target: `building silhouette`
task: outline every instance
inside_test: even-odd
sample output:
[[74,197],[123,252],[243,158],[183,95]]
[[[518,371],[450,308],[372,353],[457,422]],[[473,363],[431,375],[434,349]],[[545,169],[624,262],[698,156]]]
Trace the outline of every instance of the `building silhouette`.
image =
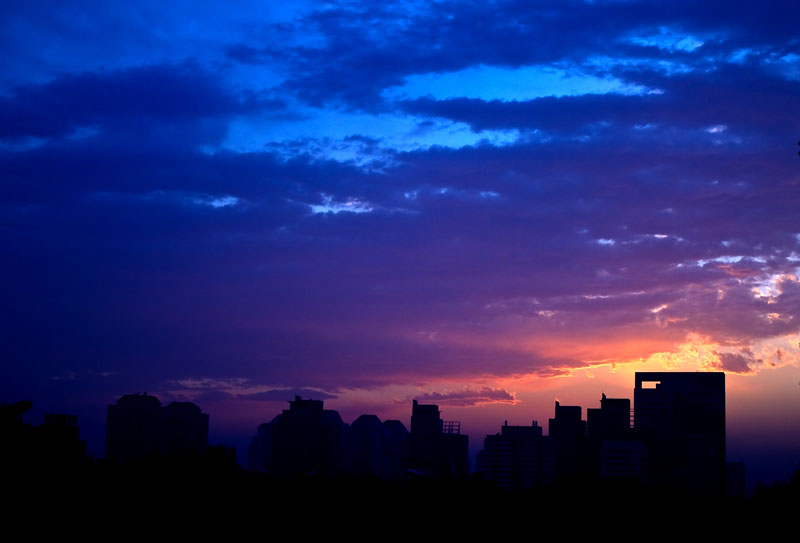
[[726,456],[725,375],[721,372],[702,373],[676,372],[636,372],[635,377],[634,404],[634,427],[647,446],[649,473],[650,481],[656,484],[676,488],[698,494],[724,494]]
[[629,399],[611,399],[602,394],[600,408],[587,408],[587,476],[594,478],[621,478],[642,480],[646,477],[647,463],[647,456],[644,443],[631,428],[631,411]]
[[587,409],[587,427],[588,437],[600,439],[619,439],[629,437],[631,429],[631,415],[630,400],[626,398],[622,399],[607,398],[605,394],[601,394],[601,408],[591,408]]
[[0,470],[3,480],[20,477],[26,479],[34,474],[59,477],[64,476],[73,476],[87,465],[86,442],[80,439],[80,432],[77,415],[45,413],[41,424],[37,427],[31,426],[23,421],[23,415],[34,406],[30,401],[19,401],[9,405],[4,402],[0,404]]
[[421,405],[417,400],[413,400],[411,422],[411,430],[409,442],[409,467],[416,473],[426,476],[466,476],[469,472],[468,449],[468,435],[460,433],[460,421],[442,421],[438,405]]
[[290,407],[269,422],[259,426],[257,435],[253,439],[248,450],[248,467],[252,469],[260,469],[281,477],[315,473],[329,475],[346,474],[349,458],[348,427],[342,420],[338,412],[334,410],[324,410],[322,400],[304,399],[296,395],[294,400],[289,402]]
[[442,421],[438,405],[423,405],[413,401],[410,432],[397,420],[380,421],[376,415],[361,415],[350,425],[345,424],[336,411],[323,409],[323,402],[318,400],[304,400],[297,395],[288,408],[269,422],[260,425],[248,448],[248,469],[265,471],[279,477],[316,473],[331,475],[351,474],[393,480],[404,478],[410,473],[427,477],[454,476],[469,475],[468,436],[461,433],[459,421]]
[[460,433],[460,421],[443,421],[443,430],[440,443],[441,447],[442,462],[440,464],[441,468],[438,475],[457,476],[467,476],[470,472],[470,466],[468,456],[468,435]]
[[498,434],[486,436],[483,449],[477,456],[477,470],[486,479],[501,487],[509,489],[523,489],[536,487],[553,482],[553,459],[552,442],[549,438],[542,435],[542,429],[534,420],[530,426],[509,426],[506,421]]
[[376,415],[361,415],[350,425],[350,456],[349,473],[356,475],[368,475],[387,480],[395,480],[404,476],[407,469],[407,457],[409,432],[400,421],[388,420],[382,423]]
[[559,401],[555,401],[555,418],[549,419],[549,436],[553,442],[555,465],[555,478],[557,482],[565,482],[580,479],[585,475],[586,445],[586,423],[581,419],[581,406],[562,406]]
[[106,439],[106,459],[121,463],[133,462],[149,458],[163,457],[188,451],[199,453],[204,453],[208,446],[208,435],[209,415],[203,413],[199,407],[190,402],[174,402],[164,407],[156,397],[146,394],[127,394],[118,399],[116,403],[108,407]]
[[173,402],[162,409],[163,425],[163,452],[167,455],[175,455],[187,450],[203,453],[207,450],[208,444],[209,415],[202,412],[198,406],[190,402]]
[[305,400],[297,395],[288,408],[269,422],[260,425],[248,448],[247,469],[265,471],[277,477],[288,477],[305,474],[344,475],[370,476],[389,480],[402,478],[407,472],[409,432],[400,421],[390,420],[382,422],[376,415],[361,415],[350,426],[344,423],[337,411],[324,409],[322,400]]
[[137,393],[125,395],[118,399],[115,404],[108,407],[105,459],[113,461],[123,463],[159,456],[162,449],[161,445],[162,431],[161,402],[155,397],[150,395]]
[[377,416],[364,414],[358,417],[350,426],[350,451],[349,472],[355,475],[371,475],[380,477],[383,473],[383,425]]
[[391,480],[397,480],[406,476],[408,469],[408,452],[410,433],[400,420],[387,420],[383,422],[383,440],[382,444],[383,460],[383,478]]
[[73,465],[83,460],[86,456],[86,442],[80,439],[80,429],[75,415],[46,413],[41,424],[38,429],[39,438],[42,455],[46,462],[55,465]]
[[[498,434],[486,436],[476,467],[483,477],[503,488],[524,489],[551,483],[574,484],[599,479],[625,479],[699,493],[720,493],[726,490],[724,373],[641,373],[636,373],[634,411],[628,398],[609,398],[602,394],[599,408],[589,408],[583,421],[581,406],[566,406],[556,401],[547,437],[535,421],[529,426],[509,426],[506,421]],[[468,437],[461,433],[460,422],[442,420],[439,407],[413,401],[410,432],[398,421],[381,421],[376,415],[362,415],[347,426],[336,411],[324,409],[322,401],[297,398],[281,414],[259,428],[249,447],[248,466],[282,476],[312,473],[332,475],[349,474],[395,480],[409,474],[426,477],[456,476],[469,474]],[[740,465],[730,468],[729,486],[735,496],[741,486]]]

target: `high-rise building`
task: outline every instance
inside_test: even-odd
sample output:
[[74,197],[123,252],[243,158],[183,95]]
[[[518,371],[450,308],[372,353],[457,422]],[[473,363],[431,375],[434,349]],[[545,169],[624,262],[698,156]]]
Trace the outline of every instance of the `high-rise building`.
[[652,483],[678,488],[698,494],[723,493],[725,488],[726,443],[725,394],[725,375],[721,372],[637,372],[635,376],[634,407],[634,428],[646,443],[648,455],[649,476]]
[[626,398],[609,398],[602,394],[601,407],[587,409],[587,474],[593,478],[618,478],[642,480],[646,474],[646,451],[643,441],[639,439],[631,427],[631,417],[630,400]]
[[376,415],[361,415],[351,424],[349,433],[350,451],[350,459],[349,472],[355,475],[369,475],[389,480],[402,478],[406,472],[408,431],[400,421],[394,420],[388,420],[382,423]]
[[190,402],[173,402],[164,408],[156,397],[146,394],[136,394],[123,395],[114,405],[109,405],[108,412],[106,438],[106,459],[122,463],[190,451],[202,454],[208,447],[208,435],[209,415],[203,413],[199,407]]
[[460,423],[456,421],[442,421],[438,405],[423,405],[414,400],[412,406],[411,429],[409,441],[409,463],[410,467],[421,474],[438,476],[445,475],[467,475],[469,471],[468,450],[468,436],[460,433]]
[[584,476],[586,451],[586,423],[581,418],[581,406],[562,406],[559,401],[555,401],[555,418],[549,419],[549,436],[553,442],[555,462],[555,479],[560,482],[579,479]]
[[630,400],[626,398],[609,398],[602,394],[601,401],[601,405],[600,409],[592,408],[587,409],[587,415],[588,437],[602,439],[625,438],[629,437],[631,427],[630,423],[631,417]]
[[383,440],[382,444],[383,458],[383,474],[386,479],[399,479],[406,476],[408,467],[408,444],[410,433],[400,420],[387,420],[383,422]]
[[146,394],[127,394],[118,399],[115,404],[108,407],[105,456],[107,460],[123,463],[140,460],[151,457],[159,456],[162,449],[162,408],[161,403],[156,397]]
[[209,415],[204,413],[198,406],[190,402],[173,402],[163,408],[163,428],[164,434],[163,441],[164,453],[168,455],[181,453],[182,451],[189,450],[201,453],[207,449],[208,445]]
[[350,449],[349,472],[356,475],[371,475],[381,477],[383,473],[383,455],[382,451],[383,433],[383,425],[377,415],[362,414],[350,426]]
[[336,410],[324,410],[322,400],[305,399],[297,395],[294,400],[289,402],[290,408],[284,410],[270,422],[259,426],[258,433],[251,442],[248,452],[248,466],[252,469],[263,469],[277,476],[291,476],[302,474],[319,473],[329,475],[346,473],[348,461],[348,428]]
[[486,479],[504,488],[522,489],[535,487],[552,481],[552,462],[549,438],[543,437],[541,428],[534,420],[531,426],[509,426],[506,421],[499,433],[485,437],[483,450],[479,453],[477,470]]

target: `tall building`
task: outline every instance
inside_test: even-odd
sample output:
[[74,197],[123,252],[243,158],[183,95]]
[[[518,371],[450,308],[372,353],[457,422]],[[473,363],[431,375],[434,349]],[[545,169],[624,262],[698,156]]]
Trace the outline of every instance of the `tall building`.
[[552,481],[552,452],[549,447],[550,439],[542,436],[542,429],[534,420],[531,426],[509,426],[506,421],[498,434],[487,436],[484,441],[484,448],[478,455],[477,470],[486,479],[504,488],[517,489],[532,488]]
[[456,421],[442,421],[438,405],[423,405],[414,400],[412,405],[411,428],[409,443],[409,467],[421,474],[434,476],[451,475],[467,475],[469,471],[468,450],[468,436],[460,433],[460,423]]
[[163,421],[163,452],[168,455],[180,453],[185,450],[189,450],[201,453],[207,449],[208,445],[209,415],[202,412],[198,406],[190,402],[173,402],[162,409]]
[[357,475],[370,475],[381,477],[383,473],[383,455],[382,451],[383,435],[383,425],[376,415],[362,414],[350,426],[350,450],[349,473]]
[[146,394],[127,394],[118,399],[115,404],[108,406],[105,459],[123,463],[140,460],[160,455],[162,448],[162,408],[161,403],[156,397]]
[[588,475],[594,478],[621,478],[642,480],[646,474],[646,452],[644,444],[631,428],[631,415],[630,400],[626,398],[608,398],[602,393],[600,409],[587,408],[587,422],[588,454],[587,463]]
[[400,420],[387,420],[383,422],[383,439],[382,443],[383,461],[383,476],[387,479],[401,479],[407,475],[408,465],[408,445],[410,433]]
[[692,492],[696,494],[723,493],[725,488],[726,443],[725,394],[725,375],[721,372],[637,372],[635,376],[634,405],[634,427],[647,444],[649,475],[651,482]]
[[394,480],[402,478],[406,472],[408,431],[400,421],[388,420],[382,423],[376,415],[361,415],[351,424],[349,433],[350,451],[349,473],[356,475],[369,475],[388,480]]
[[259,426],[257,435],[253,439],[248,450],[248,467],[252,469],[262,469],[278,476],[291,476],[300,474],[319,473],[330,475],[346,473],[349,458],[348,427],[342,420],[338,412],[334,410],[324,410],[322,400],[304,399],[297,395],[294,400],[289,402],[290,408],[284,410],[270,422]]
[[560,482],[579,479],[584,476],[586,451],[586,423],[581,418],[581,406],[562,406],[559,401],[555,401],[555,418],[549,419],[549,436],[553,442],[555,461],[555,479]]
[[122,463],[163,456],[189,451],[202,454],[208,447],[208,435],[209,415],[203,413],[199,407],[190,402],[173,402],[164,408],[156,397],[138,393],[121,396],[114,405],[109,405],[108,412],[106,438],[106,459]]
[[602,439],[625,438],[629,437],[631,426],[631,415],[630,400],[626,398],[607,398],[605,394],[602,394],[601,401],[601,405],[600,409],[592,408],[587,409],[587,417],[588,437]]

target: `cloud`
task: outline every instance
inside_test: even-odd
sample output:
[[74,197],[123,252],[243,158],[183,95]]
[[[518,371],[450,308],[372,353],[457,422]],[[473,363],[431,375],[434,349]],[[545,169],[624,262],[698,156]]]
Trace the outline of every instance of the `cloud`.
[[[202,154],[169,148],[160,151],[101,147],[89,141],[0,156],[9,183],[2,217],[7,233],[3,243],[16,265],[3,271],[3,279],[18,286],[3,297],[15,319],[6,326],[8,353],[78,368],[112,358],[122,379],[137,371],[142,379],[187,373],[187,359],[212,376],[221,360],[236,360],[237,372],[260,382],[307,388],[366,387],[454,376],[541,374],[583,366],[599,359],[644,357],[697,331],[734,346],[795,330],[799,310],[791,256],[797,248],[792,170],[766,152],[713,150],[700,155],[681,146],[666,149],[633,140],[623,148],[607,142],[586,148],[568,142],[522,143],[504,148],[482,146],[452,150],[437,148],[394,155],[395,163],[377,174],[346,164],[300,156],[287,161],[267,152]],[[323,193],[334,202],[370,202],[371,213],[311,213],[308,203],[320,201]],[[51,359],[34,339],[45,324],[60,344],[61,359]],[[190,194],[238,197],[239,204],[215,208],[190,202]],[[768,283],[775,293],[767,298],[753,292]],[[161,361],[158,367],[137,368],[153,358]],[[650,341],[622,349],[636,337]],[[614,245],[599,245],[595,239],[615,239]]]
[[337,398],[337,396],[320,390],[300,387],[288,388],[270,388],[259,385],[251,379],[238,377],[233,378],[190,377],[168,382],[167,385],[170,389],[165,394],[170,397],[181,398],[186,398],[196,402],[217,402],[222,401],[245,400],[264,402],[285,402],[293,399],[297,396],[308,398],[324,400]]
[[[650,4],[576,2],[569,11],[517,1],[468,6],[445,3],[374,6],[343,4],[303,12],[254,33],[236,31],[197,49],[174,56],[149,51],[135,62],[101,68],[84,55],[81,70],[41,67],[35,78],[15,71],[0,99],[0,172],[4,181],[0,217],[0,242],[11,265],[0,269],[3,284],[0,341],[8,361],[0,381],[34,388],[39,375],[108,370],[110,387],[145,390],[180,375],[245,376],[260,389],[238,392],[268,399],[285,390],[326,391],[481,377],[555,376],[605,361],[625,362],[679,349],[691,334],[707,335],[721,366],[745,372],[755,367],[739,349],[798,332],[797,234],[796,133],[788,119],[798,117],[798,82],[787,73],[795,30],[783,4],[754,17],[745,4],[729,3],[717,14],[685,2],[664,12]],[[662,92],[641,95],[589,94],[510,101],[449,86],[439,100],[425,95],[424,83],[440,74],[471,73],[483,66],[519,76],[550,68]],[[442,401],[509,401],[506,391],[468,390],[441,395]],[[417,99],[400,99],[383,91],[410,81],[423,82]],[[239,122],[255,128],[250,146],[227,145]],[[661,26],[674,46],[630,42],[629,38],[661,36]],[[390,138],[381,132],[386,118],[403,120]],[[686,35],[704,42],[690,51],[679,45]],[[235,394],[226,387],[205,388],[208,394]],[[512,135],[501,141],[489,138],[491,129]],[[269,81],[243,76],[270,71]],[[3,39],[23,44],[23,37],[5,33]]]
[[[795,14],[790,4],[780,4],[754,21],[751,6],[745,2],[726,3],[715,17],[692,3],[670,4],[669,11],[654,3],[614,3],[572,2],[567,9],[552,9],[551,4],[510,1],[470,6],[448,2],[420,5],[416,3],[393,3],[369,6],[342,4],[306,11],[289,24],[276,24],[263,42],[240,42],[226,47],[228,59],[247,64],[273,65],[284,62],[288,77],[281,87],[314,105],[342,104],[359,109],[384,109],[381,93],[385,89],[403,84],[409,76],[451,73],[480,66],[512,68],[561,64],[574,65],[600,55],[629,63],[642,59],[653,65],[669,61],[703,64],[748,46],[752,50],[779,50],[795,35],[787,21]],[[527,43],[536,47],[519,47]]]
[[[438,100],[429,97],[403,101],[398,104],[406,112],[417,115],[444,118],[469,124],[474,130],[509,129],[541,130],[551,134],[581,134],[604,123],[613,128],[610,132],[594,128],[594,137],[619,137],[620,130],[631,130],[638,126],[651,126],[662,139],[668,130],[677,128],[695,130],[694,141],[709,139],[700,132],[729,137],[728,131],[738,133],[742,137],[764,135],[773,130],[785,131],[786,126],[778,119],[788,112],[800,113],[800,106],[789,98],[799,92],[800,84],[750,67],[723,66],[710,73],[689,73],[669,77],[655,76],[648,71],[627,70],[624,75],[630,81],[662,90],[657,94],[634,95],[610,94],[586,94],[578,96],[543,97],[525,101],[504,101],[462,97]],[[742,107],[753,94],[774,96],[775,101],[762,103],[757,112]],[[707,101],[713,95],[715,106],[709,109]],[[640,132],[636,138],[647,137]]]
[[21,85],[12,89],[10,95],[0,98],[0,139],[13,140],[26,137],[41,138],[63,138],[85,127],[98,127],[100,131],[107,130],[136,132],[155,123],[166,125],[193,123],[217,119],[229,119],[232,115],[254,113],[260,110],[280,107],[283,103],[253,95],[238,95],[227,88],[218,75],[202,67],[196,61],[178,64],[163,64],[116,70],[63,75],[47,83]]
[[751,373],[754,371],[752,364],[756,363],[751,353],[718,353],[720,363],[719,368],[727,372],[743,374]]
[[497,389],[489,387],[485,387],[478,389],[465,388],[459,391],[447,392],[431,392],[413,398],[423,402],[434,402],[438,405],[466,407],[477,406],[489,404],[507,404],[514,405],[519,402],[514,394],[504,389]]

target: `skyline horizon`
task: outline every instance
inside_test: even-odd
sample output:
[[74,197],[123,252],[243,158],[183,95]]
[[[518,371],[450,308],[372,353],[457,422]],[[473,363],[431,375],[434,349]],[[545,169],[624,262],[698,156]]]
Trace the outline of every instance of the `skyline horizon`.
[[[783,458],[778,454],[755,455],[740,443],[734,443],[734,456],[726,453],[727,462],[743,461],[746,469],[747,491],[752,492],[757,483],[769,484],[788,480],[800,466],[800,457],[790,454]],[[461,433],[469,437],[469,448],[470,470],[475,471],[475,462],[478,452],[483,449],[483,437],[497,435],[503,426],[529,426],[537,423],[543,430],[543,435],[549,435],[548,426],[543,422],[552,417],[552,410],[550,415],[544,414],[540,417],[529,418],[526,422],[512,419],[494,420],[495,431],[485,430],[491,427],[492,422],[484,420],[479,426],[469,430],[467,426]],[[277,404],[290,403],[298,398],[322,401],[326,409],[340,413],[345,424],[349,427],[358,417],[366,415],[375,416],[384,421],[397,420],[410,429],[410,413],[409,404],[418,401],[414,397],[404,401],[396,400],[393,412],[407,412],[398,418],[390,418],[375,412],[355,414],[353,411],[342,413],[328,402],[336,398],[314,398],[311,390],[306,390],[310,395],[306,397],[296,396],[283,400],[273,400]],[[240,466],[246,466],[247,448],[255,430],[262,424],[266,424],[278,418],[281,412],[278,404],[274,416],[270,416],[252,428],[250,434],[240,433],[236,436],[210,431],[209,445],[233,446],[237,452],[237,461]],[[101,434],[94,433],[88,440],[82,431],[82,437],[89,445],[88,453],[97,458],[103,458],[104,454],[96,452],[97,448],[105,450],[105,426]],[[601,391],[600,395],[610,399],[624,398],[631,402],[631,428],[635,429],[634,417],[635,407],[633,388],[628,396],[611,396]],[[135,392],[122,395],[119,399],[126,396],[145,395],[156,398],[163,407],[173,402],[188,401],[184,399],[163,401],[157,396],[149,392]],[[568,404],[562,402],[563,406],[574,405],[580,408],[582,420],[587,421],[588,410],[593,406],[584,403]],[[701,373],[726,375],[725,372],[679,372],[659,371],[657,372],[634,372],[644,374],[662,373],[683,374]],[[726,387],[726,451],[732,450],[727,444],[730,424],[730,420],[727,414],[729,401]],[[442,414],[456,406],[442,406],[434,403],[435,400],[426,400],[420,405],[436,405]],[[210,417],[211,422],[209,426],[213,429],[214,414],[201,405],[194,404]],[[443,416],[443,420],[457,420],[463,423],[462,419]],[[461,413],[469,409],[461,406]],[[552,401],[558,403],[559,399],[555,396]],[[767,470],[762,463],[770,464]],[[761,443],[758,448],[763,449],[765,444]],[[78,418],[78,426],[84,429]],[[222,436],[212,440],[213,435]]]

